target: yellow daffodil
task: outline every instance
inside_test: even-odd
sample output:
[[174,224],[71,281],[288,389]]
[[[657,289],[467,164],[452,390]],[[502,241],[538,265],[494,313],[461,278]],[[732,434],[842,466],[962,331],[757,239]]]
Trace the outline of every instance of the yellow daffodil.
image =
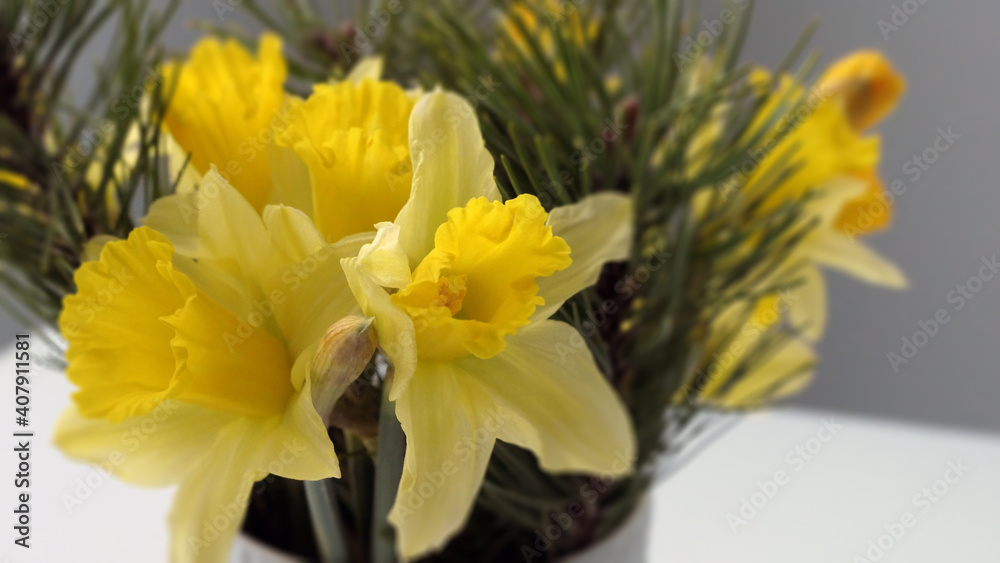
[[271,33],[261,37],[256,58],[234,40],[204,39],[195,45],[187,62],[166,64],[163,68],[165,93],[173,92],[165,118],[166,128],[184,152],[190,154],[190,165],[198,174],[206,174],[213,164],[251,204],[259,212],[271,201],[272,171],[267,154],[267,147],[285,120],[286,95],[283,88],[287,72],[280,39]]
[[380,345],[395,365],[390,397],[407,438],[404,471],[390,520],[396,528],[398,549],[407,560],[441,547],[467,521],[497,438],[533,451],[546,471],[622,474],[630,472],[635,439],[629,418],[619,398],[599,370],[581,335],[570,325],[549,319],[567,299],[596,281],[603,263],[628,257],[631,235],[631,201],[621,194],[598,195],[547,214],[535,197],[524,195],[502,204],[493,176],[494,162],[485,147],[472,107],[455,95],[437,92],[418,101],[411,120],[411,155],[414,165],[411,196],[393,223],[381,223],[375,241],[343,264],[352,289],[366,315],[374,317]]
[[337,458],[314,402],[314,393],[336,397],[347,382],[328,380],[310,369],[319,348],[327,329],[357,309],[339,260],[356,254],[372,235],[363,235],[328,244],[303,212],[283,206],[267,206],[261,215],[214,170],[210,170],[195,193],[172,196],[155,205],[171,205],[170,199],[198,198],[199,216],[154,213],[149,224],[133,231],[127,240],[105,243],[99,261],[84,263],[74,277],[79,291],[66,299],[59,325],[68,343],[68,378],[79,388],[57,431],[57,443],[70,455],[98,463],[125,480],[146,485],[180,484],[170,520],[172,562],[222,562],[242,522],[253,483],[270,473],[299,480],[317,480],[341,475]]
[[354,233],[372,230],[376,223],[392,220],[409,198],[412,173],[408,132],[410,115],[416,99],[395,84],[366,78],[359,81],[347,80],[333,85],[316,85],[312,95],[305,101],[293,100],[290,105],[287,125],[277,135],[277,145],[291,148],[308,169],[308,181],[295,185],[311,186],[311,190],[299,195],[287,194],[283,199],[313,215],[317,226],[328,239],[335,240]]
[[[788,134],[780,141],[770,139],[748,156],[749,177],[743,172],[735,178],[742,191],[752,195],[776,180],[779,171],[796,162],[802,163],[784,176],[765,201],[764,211],[791,199],[800,199],[812,192],[803,212],[804,220],[818,222],[787,259],[789,265],[805,261],[804,268],[780,268],[768,277],[764,285],[772,286],[795,281],[794,298],[785,303],[780,315],[800,331],[804,341],[795,340],[756,366],[734,386],[725,385],[734,374],[731,367],[724,368],[715,356],[734,346],[739,350],[748,345],[744,336],[725,344],[710,345],[703,369],[713,368],[718,372],[700,392],[702,399],[725,406],[755,406],[787,395],[803,387],[811,375],[811,370],[794,370],[794,379],[779,379],[793,370],[775,368],[808,365],[813,357],[811,345],[822,337],[826,323],[827,310],[825,282],[819,266],[835,268],[873,284],[902,289],[907,283],[903,272],[860,242],[858,236],[886,227],[892,215],[877,170],[880,157],[879,138],[863,136],[864,130],[876,123],[895,107],[906,85],[880,53],[864,51],[844,57],[824,73],[816,88],[807,93],[786,76],[762,113],[763,117],[787,99],[802,99],[802,106],[781,125]],[[722,315],[712,328],[713,335],[732,330],[731,315]],[[771,78],[760,70],[752,79],[761,85]],[[756,303],[766,311],[774,295]],[[861,225],[858,217],[872,218]],[[746,323],[754,324],[758,311]],[[765,125],[762,120],[752,130]]]

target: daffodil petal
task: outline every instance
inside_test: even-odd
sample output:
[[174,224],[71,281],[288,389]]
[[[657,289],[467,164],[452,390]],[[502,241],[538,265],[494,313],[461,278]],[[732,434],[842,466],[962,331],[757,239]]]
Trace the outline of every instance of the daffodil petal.
[[[178,143],[168,130],[164,129],[160,132],[161,138],[161,151],[167,157],[169,180],[176,183],[174,190],[174,194],[185,194],[192,193],[201,182],[202,174],[195,169],[194,165],[190,162],[189,155]],[[136,161],[138,156],[138,147],[136,147]]]
[[397,547],[404,560],[409,560],[440,547],[465,524],[483,480],[496,437],[496,429],[503,413],[491,412],[489,398],[472,379],[475,375],[459,369],[452,363],[426,363],[422,361],[407,390],[396,403],[396,412],[407,438],[404,471],[395,504],[388,518],[397,530]]
[[352,295],[340,263],[341,259],[356,256],[362,246],[372,240],[372,233],[367,233],[347,237],[331,245],[324,245],[297,262],[290,263],[282,270],[274,274],[265,285],[266,300],[261,303],[261,308],[273,314],[292,354],[297,355],[307,346],[318,340],[332,324],[357,310],[358,306]]
[[453,208],[465,206],[471,198],[484,197],[493,202],[501,199],[493,177],[494,161],[485,145],[474,110],[469,103],[457,95],[440,91],[436,91],[421,98],[413,109],[409,122],[410,152],[414,168],[411,195],[394,222],[401,227],[400,240],[409,256],[411,270],[434,248],[434,239],[437,228],[448,220],[447,214]]
[[296,363],[292,377],[303,382],[303,386],[292,399],[286,412],[281,416],[248,418],[242,417],[219,430],[215,443],[208,454],[185,477],[179,487],[170,519],[172,530],[172,561],[207,563],[226,560],[230,546],[243,521],[253,483],[271,474],[298,480],[315,480],[340,477],[339,463],[324,425],[312,405],[309,380],[306,375],[311,358],[301,357]]
[[163,236],[148,228],[140,228],[133,231],[127,240],[108,243],[103,250],[99,261],[87,262],[78,269],[74,277],[78,292],[65,299],[59,322],[61,332],[69,344],[66,357],[68,363],[67,376],[81,389],[73,396],[85,416],[104,416],[116,421],[148,412],[166,397],[174,372],[174,359],[169,347],[174,331],[160,319],[175,313],[195,291],[190,281],[169,266],[173,249]]
[[118,424],[102,418],[83,417],[75,406],[66,410],[57,424],[54,441],[62,451],[72,457],[90,462],[126,481],[147,486],[161,486],[177,483],[212,448],[216,437],[213,430],[233,421],[233,415],[213,411],[178,401],[165,401],[145,415],[126,419]]
[[727,408],[749,408],[761,406],[795,394],[808,385],[813,375],[816,358],[815,351],[807,344],[797,339],[788,342],[764,361],[755,366],[752,372],[746,374],[721,397],[711,402]]
[[380,56],[369,56],[361,59],[350,71],[345,80],[357,84],[359,84],[366,79],[375,80],[380,80],[382,76],[384,68],[384,59]]
[[269,205],[264,210],[263,219],[276,249],[283,254],[287,263],[294,263],[302,261],[325,245],[325,241],[308,216],[300,210],[282,205]]
[[241,528],[254,482],[267,474],[248,470],[256,465],[260,445],[255,436],[247,435],[246,423],[236,422],[222,429],[209,453],[184,478],[177,491],[169,519],[172,531],[170,560],[177,563],[211,563],[227,560],[232,541]]
[[176,360],[176,374],[170,391],[172,397],[224,412],[254,416],[274,415],[283,411],[294,391],[289,379],[292,364],[284,344],[263,326],[264,316],[260,315],[261,323],[245,322],[202,293],[189,298],[184,307],[162,321],[174,329],[175,335],[171,342]]
[[407,314],[393,303],[389,294],[365,273],[357,258],[348,258],[341,261],[341,265],[349,283],[351,291],[365,315],[375,318],[375,325],[379,347],[392,362],[394,371],[393,385],[390,391],[390,399],[394,401],[398,400],[411,381],[417,365],[416,332],[413,322]]
[[822,184],[813,198],[807,202],[805,212],[806,217],[817,217],[822,226],[834,227],[845,206],[850,202],[864,195],[868,189],[868,182],[856,177],[841,176],[828,180]]
[[148,214],[141,221],[143,225],[152,228],[166,237],[170,242],[177,253],[186,256],[196,257],[199,252],[199,244],[197,224],[198,218],[199,194],[193,190],[182,194],[178,193],[160,198],[151,204]]
[[543,321],[531,325],[508,337],[508,345],[504,352],[488,360],[469,358],[457,361],[457,365],[487,391],[492,406],[507,416],[499,425],[498,438],[530,450],[536,454],[542,467],[551,472],[573,471],[624,476],[630,473],[636,449],[636,436],[625,406],[598,368],[589,349],[575,328],[559,321]]
[[272,179],[272,187],[269,204],[283,204],[299,210],[309,216],[313,215],[313,198],[310,175],[308,167],[295,153],[293,149],[273,143],[269,143],[266,148],[267,153],[266,157],[270,164]]
[[550,276],[537,278],[538,293],[545,301],[544,305],[538,307],[532,317],[534,321],[547,319],[559,309],[565,301],[580,291],[596,283],[604,264],[608,262],[628,259],[632,248],[634,212],[632,199],[624,194],[605,193],[591,196],[575,204],[555,208],[549,214],[548,225],[553,229],[553,234],[564,239],[570,245],[572,262],[569,267]]
[[399,242],[400,227],[392,223],[380,223],[374,240],[369,244],[364,246],[358,256],[360,265],[373,281],[380,286],[387,288],[403,288],[411,282],[411,274],[408,259],[402,246]]
[[809,236],[803,243],[802,252],[819,264],[836,269],[871,284],[897,289],[904,289],[909,286],[906,276],[899,268],[857,240],[852,241],[846,235],[831,232],[827,233],[817,232]]
[[261,217],[243,196],[213,169],[205,177],[197,192],[183,196],[177,196],[160,211],[154,203],[145,224],[166,235],[174,245],[177,255],[174,260],[175,266],[194,281],[196,286],[239,317],[245,318],[254,312],[254,303],[265,300],[262,283],[286,264],[275,249]]
[[311,394],[312,386],[309,369],[318,345],[307,348],[297,359],[292,370],[292,382],[297,391],[284,415],[280,425],[262,449],[268,461],[267,471],[287,478],[299,480],[318,480],[328,478],[337,478],[341,477],[339,461],[328,433],[326,425],[314,407]]

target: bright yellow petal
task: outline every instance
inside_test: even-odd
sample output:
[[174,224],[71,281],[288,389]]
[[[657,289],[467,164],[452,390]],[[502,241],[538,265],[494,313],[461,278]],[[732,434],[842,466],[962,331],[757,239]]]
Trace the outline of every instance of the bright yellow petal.
[[104,416],[114,421],[145,414],[166,398],[173,377],[175,361],[170,346],[174,333],[171,327],[160,320],[181,308],[195,291],[191,282],[170,267],[172,248],[163,236],[147,228],[133,230],[127,240],[108,243],[102,251],[100,261],[85,262],[74,275],[78,292],[66,298],[60,318],[60,329],[69,346],[66,354],[68,378],[81,389],[73,397],[85,416]]
[[887,228],[891,220],[892,214],[892,206],[888,204],[888,200],[884,186],[879,178],[876,170],[872,170],[857,177],[868,184],[864,193],[844,203],[842,208],[834,223],[837,229],[852,236],[866,235]]
[[355,233],[373,231],[376,223],[393,220],[409,196],[412,170],[407,130],[414,101],[398,86],[390,82],[364,80],[359,84],[344,81],[335,85],[315,85],[313,94],[305,101],[293,100],[290,107],[288,125],[277,135],[277,144],[291,149],[308,166],[312,187],[313,214],[317,226],[327,239],[333,241]]
[[862,131],[876,124],[894,110],[906,89],[905,79],[893,68],[889,60],[881,52],[870,50],[862,50],[848,55],[837,61],[826,70],[819,82],[819,87],[823,94],[835,98],[842,106],[844,111],[856,130]]
[[412,189],[408,201],[394,222],[401,227],[400,240],[410,258],[410,265],[413,269],[434,247],[434,238],[438,227],[447,221],[449,210],[465,206],[472,198],[483,197],[492,202],[501,199],[493,177],[494,161],[485,145],[474,109],[466,100],[454,94],[437,91],[423,97],[414,107],[409,126],[409,140],[413,169]]
[[286,118],[281,112],[285,99],[283,87],[287,72],[280,39],[271,33],[261,36],[258,55],[256,59],[233,39],[222,42],[212,38],[202,40],[192,49],[190,60],[184,64],[171,63],[164,66],[165,90],[174,92],[165,118],[165,124],[184,152],[191,154],[191,166],[203,175],[215,164],[250,202],[254,209],[261,211],[268,200],[271,187],[271,173],[264,149]]
[[542,300],[538,295],[537,280],[571,266],[570,247],[546,225],[547,216],[536,196],[522,195],[504,203],[478,198],[448,213],[448,221],[437,230],[434,250],[424,258],[413,272],[413,281],[393,296],[393,301],[409,314],[417,327],[417,348],[421,358],[435,361],[453,359],[471,354],[482,358],[491,357],[504,350],[504,338],[527,324]]
[[536,454],[542,467],[551,472],[581,472],[622,477],[631,473],[636,450],[636,437],[629,414],[615,391],[598,368],[582,336],[570,325],[555,321],[544,321],[530,325],[509,338],[507,349],[496,357],[486,360],[469,357],[458,361],[457,366],[488,392],[491,404],[506,416],[499,425],[498,438],[530,450]]
[[0,169],[0,183],[7,185],[20,190],[25,190],[30,184],[30,182],[26,176],[7,170]]
[[293,392],[290,376],[292,364],[284,344],[265,329],[263,315],[257,316],[262,322],[243,321],[203,294],[198,294],[187,301],[186,305],[175,314],[162,320],[176,331],[172,342],[177,364],[173,393],[176,398],[219,411],[250,416],[274,415],[283,412]]
[[98,261],[105,246],[109,243],[121,240],[119,237],[113,235],[101,234],[93,237],[84,244],[83,255],[82,257],[83,261]]
[[553,233],[566,241],[571,249],[572,264],[566,269],[538,279],[539,294],[546,302],[535,311],[532,319],[537,321],[548,318],[558,310],[565,301],[580,291],[595,284],[605,263],[627,259],[631,252],[633,233],[633,204],[631,198],[622,194],[599,194],[585,199],[575,204],[555,208],[549,214],[548,225],[553,228]]
[[422,362],[405,392],[396,403],[396,412],[407,438],[403,477],[389,519],[397,530],[397,548],[404,559],[409,560],[440,547],[464,526],[482,482],[504,413],[491,409],[488,398],[480,387],[469,384],[470,373],[459,370],[452,364]]

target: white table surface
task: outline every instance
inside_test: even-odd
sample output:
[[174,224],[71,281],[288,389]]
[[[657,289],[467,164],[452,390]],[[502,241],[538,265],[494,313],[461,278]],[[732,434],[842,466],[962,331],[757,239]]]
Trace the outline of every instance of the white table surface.
[[[1000,437],[996,436],[807,411],[783,410],[748,416],[708,446],[696,458],[654,489],[648,560],[652,563],[854,563],[870,561],[865,551],[908,512],[912,523],[882,556],[881,562],[1000,562],[1000,464]],[[94,469],[65,459],[51,444],[51,431],[60,412],[68,404],[71,387],[59,373],[37,370],[32,382],[31,429],[37,433],[32,445],[32,548],[28,551],[13,544],[14,471],[15,467],[13,376],[0,386],[0,431],[8,437],[0,457],[2,529],[0,555],[4,562],[151,563],[165,560],[167,542],[165,520],[173,492],[168,489],[142,489],[105,479],[72,512],[66,509],[66,498],[80,495],[80,482],[97,481]],[[950,462],[970,467],[963,477],[947,474],[954,483],[934,502],[913,498],[945,476]],[[727,514],[739,515],[743,498],[762,506],[734,532]],[[783,485],[768,488],[774,495],[763,504],[757,483],[774,479],[779,470],[788,475]],[[1,363],[13,366],[13,352],[9,348],[0,352]],[[840,426],[835,436],[822,431],[824,419]],[[808,461],[794,451],[796,447],[813,448]]]

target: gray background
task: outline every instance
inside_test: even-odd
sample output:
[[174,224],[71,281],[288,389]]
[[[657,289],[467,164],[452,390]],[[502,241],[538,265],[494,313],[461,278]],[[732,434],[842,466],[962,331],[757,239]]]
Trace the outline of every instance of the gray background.
[[[816,406],[885,417],[1000,431],[1000,378],[994,365],[995,350],[1000,346],[1000,278],[985,283],[981,292],[960,312],[945,300],[947,293],[976,273],[983,258],[1000,253],[1000,192],[996,189],[995,166],[1000,160],[993,133],[1000,133],[1000,90],[996,72],[1000,49],[994,24],[1000,20],[1000,5],[993,0],[908,0],[919,9],[885,39],[878,20],[890,21],[894,4],[902,8],[903,0],[763,0],[757,3],[745,57],[773,67],[781,60],[811,18],[819,16],[821,25],[812,45],[823,49],[822,65],[854,49],[869,46],[885,51],[908,78],[910,89],[899,111],[881,127],[884,147],[882,173],[887,185],[902,179],[909,189],[897,199],[892,230],[869,239],[869,243],[903,267],[913,284],[907,292],[894,292],[868,286],[836,274],[829,274],[830,324],[820,350],[823,361],[814,385],[792,403],[804,406]],[[890,352],[900,353],[902,338],[918,331],[918,321],[931,319],[940,307],[948,310],[952,320],[895,374],[886,356]],[[932,145],[939,127],[949,127],[962,137],[915,183],[902,171],[903,164]],[[167,37],[170,48],[183,49],[199,36],[183,23],[190,18],[215,19],[215,12],[206,0],[186,0]],[[0,343],[11,339],[15,325],[7,317],[0,318]],[[702,12],[706,20],[719,17],[718,2],[706,2]],[[81,71],[73,84],[88,87],[89,74]],[[98,44],[90,59],[100,56]]]

